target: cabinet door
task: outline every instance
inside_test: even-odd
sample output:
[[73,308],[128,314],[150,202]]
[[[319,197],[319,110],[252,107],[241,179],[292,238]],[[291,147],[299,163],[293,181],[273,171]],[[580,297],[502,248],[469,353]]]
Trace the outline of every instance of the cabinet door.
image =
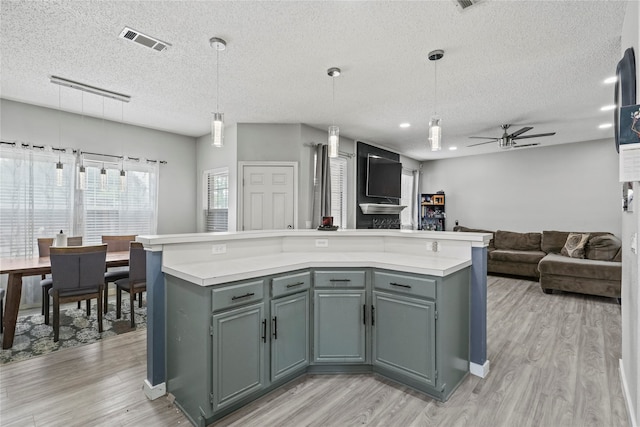
[[392,370],[430,385],[435,385],[435,304],[431,301],[378,292],[373,292],[373,299],[374,312],[373,321],[373,329],[372,355],[374,364]]
[[315,290],[314,295],[314,362],[351,363],[364,363],[366,359],[365,340],[364,308],[365,302],[365,290]]
[[266,320],[264,314],[264,302],[213,315],[213,347],[212,352],[213,374],[213,397],[214,411],[221,409],[263,387],[265,380],[265,360]]
[[309,295],[307,291],[271,301],[271,379],[274,381],[308,365],[309,361]]

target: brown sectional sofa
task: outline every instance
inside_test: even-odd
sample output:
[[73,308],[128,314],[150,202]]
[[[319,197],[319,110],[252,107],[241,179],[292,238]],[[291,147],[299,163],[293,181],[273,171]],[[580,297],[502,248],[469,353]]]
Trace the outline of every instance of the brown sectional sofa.
[[542,290],[546,293],[558,290],[618,298],[621,293],[621,241],[610,233],[597,232],[589,234],[589,238],[585,246],[585,258],[574,258],[560,254],[570,233],[559,231],[544,231],[540,233],[522,233],[498,230],[494,231],[456,226],[453,231],[493,233],[493,238],[489,244],[487,258],[487,270],[489,274],[503,274],[528,277],[539,279]]

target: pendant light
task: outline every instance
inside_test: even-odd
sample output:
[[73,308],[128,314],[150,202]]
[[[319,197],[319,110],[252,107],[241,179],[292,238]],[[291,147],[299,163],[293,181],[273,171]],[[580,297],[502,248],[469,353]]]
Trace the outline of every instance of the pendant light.
[[215,147],[223,147],[224,143],[224,117],[223,113],[219,112],[219,52],[226,49],[226,41],[220,38],[214,37],[209,40],[209,41],[212,48],[216,50],[216,110],[213,114],[211,125],[211,131],[212,145]]
[[438,49],[433,51],[428,54],[428,58],[430,61],[434,61],[434,113],[429,123],[429,140],[431,148],[431,151],[441,151],[441,145],[442,134],[441,125],[441,120],[437,113],[437,61],[444,56],[444,50]]
[[327,74],[332,78],[332,125],[328,129],[328,158],[334,158],[338,157],[339,141],[339,127],[335,125],[335,77],[340,76],[341,70],[336,67],[332,67],[327,70]]
[[[58,149],[59,158],[56,164],[56,186],[63,186],[63,164],[61,163],[60,154],[61,148]],[[58,146],[62,145],[61,144],[61,89],[59,86],[59,96],[58,119]]]

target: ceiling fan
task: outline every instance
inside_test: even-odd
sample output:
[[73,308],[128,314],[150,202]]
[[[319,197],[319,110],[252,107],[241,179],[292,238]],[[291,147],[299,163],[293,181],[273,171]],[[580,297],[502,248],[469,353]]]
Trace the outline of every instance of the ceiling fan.
[[469,147],[495,142],[498,142],[498,146],[503,149],[516,148],[520,148],[539,145],[541,143],[534,143],[518,145],[516,140],[530,138],[550,136],[555,135],[556,132],[521,136],[524,133],[530,131],[534,127],[524,127],[510,134],[507,131],[511,124],[504,124],[500,127],[504,130],[503,136],[498,138],[492,137],[486,137],[474,136],[468,137],[474,139],[490,139],[490,141],[469,145]]

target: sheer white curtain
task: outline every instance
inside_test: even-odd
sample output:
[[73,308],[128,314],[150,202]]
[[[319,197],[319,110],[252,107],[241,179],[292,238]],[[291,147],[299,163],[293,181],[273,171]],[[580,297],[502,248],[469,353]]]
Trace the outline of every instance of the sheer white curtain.
[[404,229],[417,229],[418,205],[418,171],[403,169],[401,179],[401,197],[400,204],[407,206],[406,208],[401,211],[401,227]]
[[330,160],[328,157],[328,149],[327,145],[316,145],[314,173],[314,195],[312,211],[312,226],[316,229],[322,222],[322,216],[331,216],[331,177]]
[[[2,143],[0,147],[0,257],[32,257],[38,255],[37,237],[53,237],[62,230],[68,235],[73,234],[73,219],[75,183],[75,158],[73,154],[53,150],[49,147],[41,148],[24,147],[19,143],[12,145]],[[33,304],[40,300],[39,276],[25,278],[22,294],[22,299],[25,304]],[[59,162],[63,164],[61,185],[57,186],[56,165]],[[6,275],[2,280],[3,287],[6,287]]]

